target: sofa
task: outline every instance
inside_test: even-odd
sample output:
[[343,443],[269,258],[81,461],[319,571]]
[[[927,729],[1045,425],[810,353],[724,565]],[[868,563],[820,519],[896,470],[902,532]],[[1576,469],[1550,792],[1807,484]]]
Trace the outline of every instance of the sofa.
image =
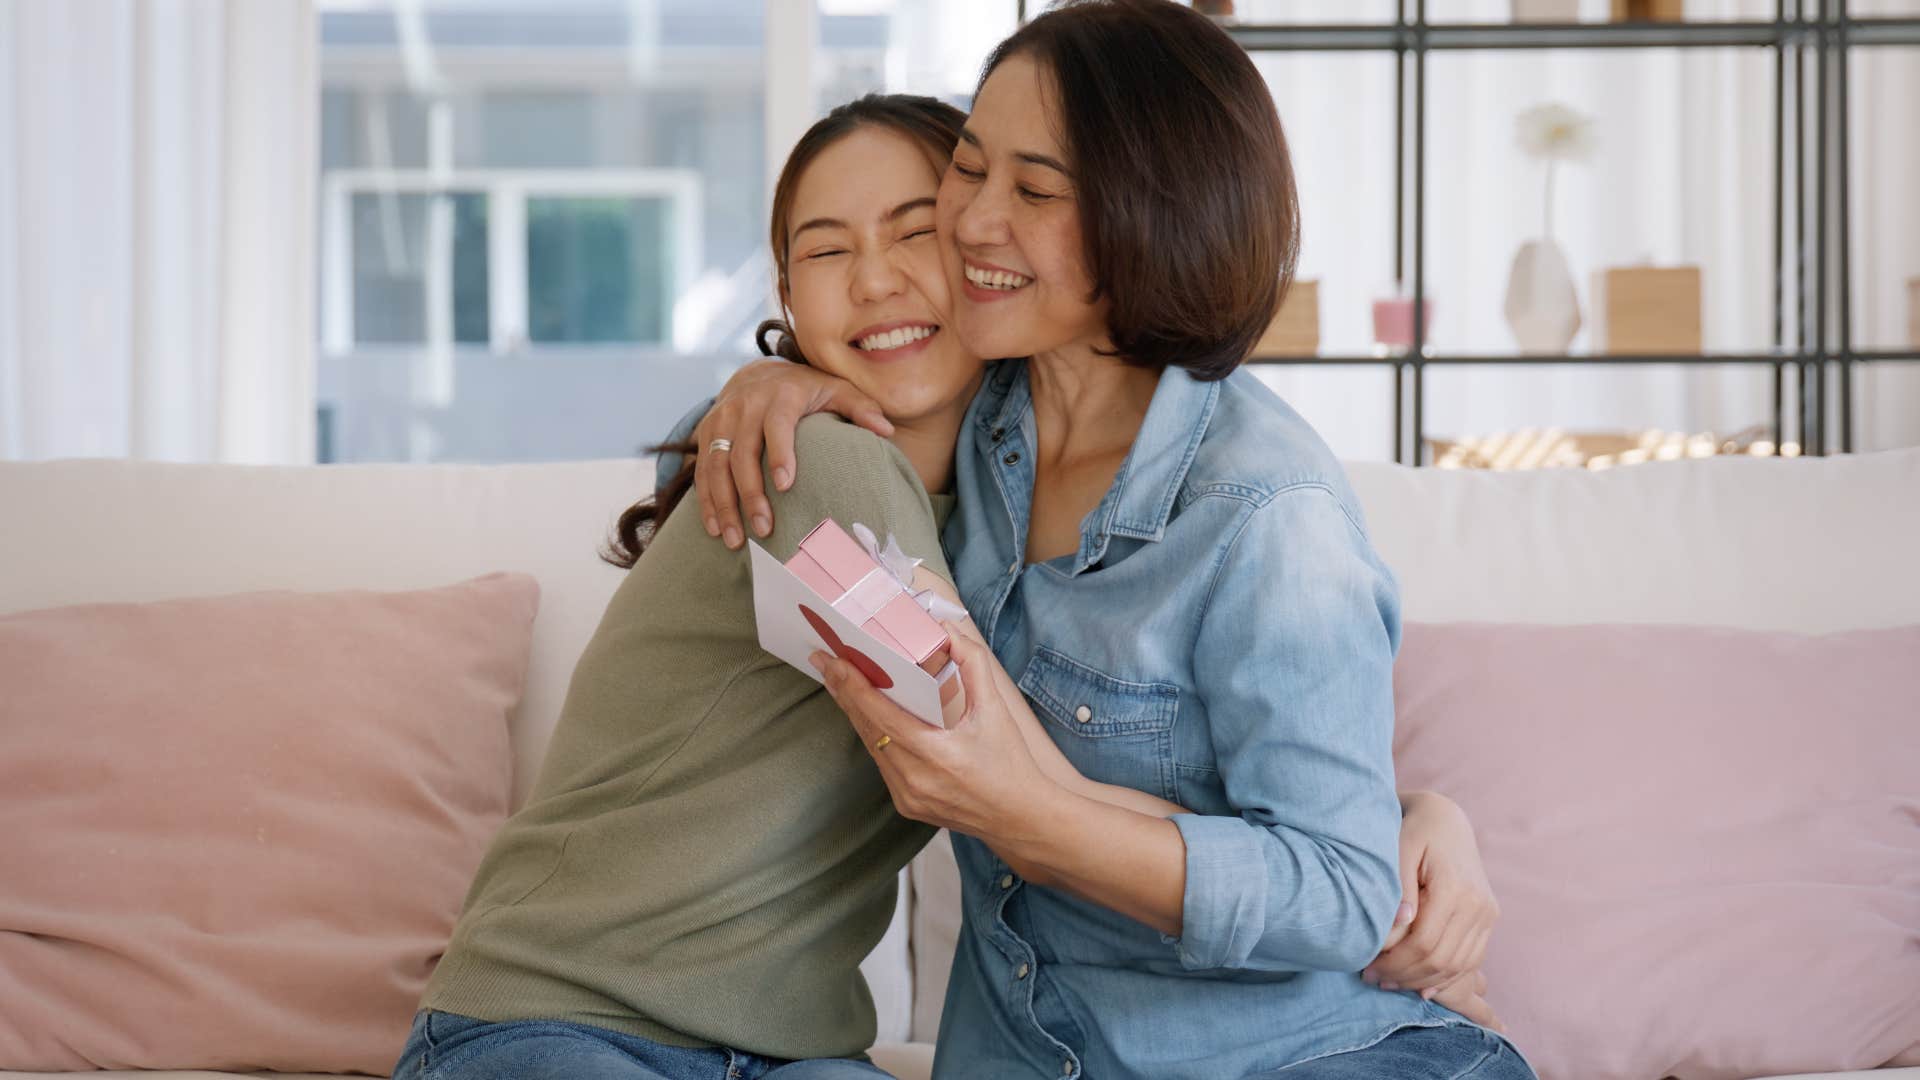
[[[275,588],[400,590],[449,583],[504,568],[532,574],[542,588],[524,697],[511,719],[516,804],[531,784],[576,661],[622,573],[594,557],[616,513],[653,485],[649,462],[619,460],[537,465],[251,467],[84,461],[0,465],[0,613],[106,600],[138,601]],[[1851,457],[1658,463],[1608,472],[1475,473],[1356,463],[1349,468],[1377,545],[1400,579],[1405,619],[1437,622],[1705,624],[1813,633],[1920,623],[1920,449]],[[892,927],[864,965],[880,1014],[875,1060],[902,1078],[927,1077],[958,914],[956,872],[943,837],[906,870]],[[1920,1068],[1821,1075],[1920,1080]],[[168,1078],[234,1075],[204,1072],[147,1073]],[[52,1074],[0,1073],[6,1080]]]

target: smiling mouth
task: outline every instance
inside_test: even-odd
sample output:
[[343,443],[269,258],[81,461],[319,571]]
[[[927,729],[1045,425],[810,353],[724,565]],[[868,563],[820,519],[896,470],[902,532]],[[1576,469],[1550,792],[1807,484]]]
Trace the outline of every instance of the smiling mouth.
[[980,288],[993,291],[1013,291],[1032,283],[1033,278],[1008,271],[990,270],[978,267],[967,262],[964,266],[964,274],[968,282]]
[[940,326],[924,324],[897,328],[872,334],[850,341],[849,345],[858,350],[868,352],[882,352],[902,348],[922,341],[939,332]]

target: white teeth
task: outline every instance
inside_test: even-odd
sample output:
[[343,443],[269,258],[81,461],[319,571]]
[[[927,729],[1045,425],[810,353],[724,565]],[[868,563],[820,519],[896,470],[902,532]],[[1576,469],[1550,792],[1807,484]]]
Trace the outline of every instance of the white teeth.
[[923,339],[935,332],[936,327],[926,326],[912,326],[875,334],[859,339],[855,344],[863,350],[874,351],[894,349]]
[[975,267],[969,264],[964,267],[964,273],[968,280],[979,287],[996,290],[1010,290],[1022,287],[1030,283],[1031,278],[1005,271],[991,271]]

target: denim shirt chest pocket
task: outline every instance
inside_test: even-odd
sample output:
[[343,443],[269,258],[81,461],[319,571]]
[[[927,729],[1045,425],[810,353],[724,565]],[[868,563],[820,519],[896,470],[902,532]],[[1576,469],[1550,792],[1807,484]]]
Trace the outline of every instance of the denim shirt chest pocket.
[[1178,688],[1168,683],[1123,681],[1078,662],[1053,649],[1040,646],[1017,684],[1033,705],[1050,737],[1079,772],[1092,780],[1131,787],[1170,800],[1174,792],[1173,729],[1178,710]]

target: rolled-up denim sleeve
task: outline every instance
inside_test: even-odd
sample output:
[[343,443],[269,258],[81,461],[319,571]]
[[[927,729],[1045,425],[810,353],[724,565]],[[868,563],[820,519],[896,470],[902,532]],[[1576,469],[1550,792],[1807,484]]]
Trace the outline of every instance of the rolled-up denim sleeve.
[[1397,586],[1357,522],[1328,488],[1313,486],[1286,490],[1250,511],[1223,557],[1198,633],[1195,669],[1221,779],[1234,816],[1174,816],[1186,844],[1186,874],[1179,960],[1188,970],[1358,971],[1376,956],[1399,903],[1398,836],[1401,821],[1391,755],[1393,721],[1392,668],[1400,634]]
[[[709,397],[695,405],[671,430],[662,442],[668,444],[685,442],[692,439],[694,430],[712,408],[717,398]],[[665,488],[679,472],[684,462],[684,454],[672,451],[663,451],[656,456],[656,497],[664,495]]]

